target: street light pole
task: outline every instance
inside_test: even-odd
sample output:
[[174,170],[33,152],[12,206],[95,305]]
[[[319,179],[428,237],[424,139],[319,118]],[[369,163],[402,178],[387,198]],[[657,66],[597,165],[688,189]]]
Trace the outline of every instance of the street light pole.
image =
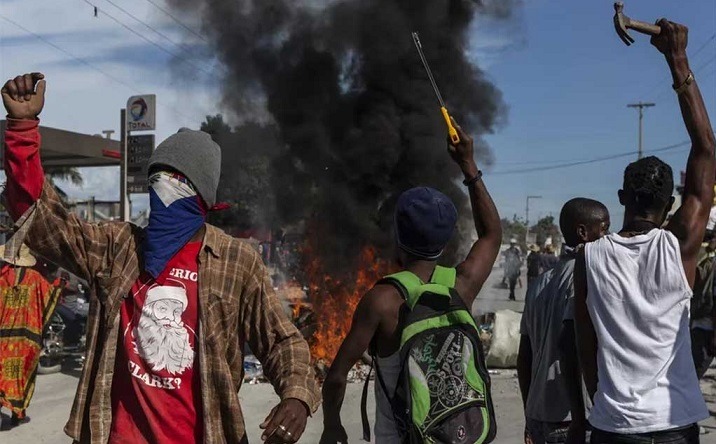
[[656,105],[653,103],[646,103],[640,102],[633,104],[628,104],[627,107],[632,108],[639,108],[639,130],[638,153],[638,159],[641,159],[643,156],[643,108],[653,107]]
[[542,197],[543,196],[533,195],[528,195],[526,199],[526,234],[525,241],[527,244],[529,237],[530,226],[529,223],[529,210],[530,200],[535,199],[541,199]]

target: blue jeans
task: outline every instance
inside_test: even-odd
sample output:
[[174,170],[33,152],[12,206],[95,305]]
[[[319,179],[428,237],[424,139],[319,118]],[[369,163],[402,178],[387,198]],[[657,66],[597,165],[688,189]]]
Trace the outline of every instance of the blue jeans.
[[591,436],[590,444],[690,444],[700,444],[699,429],[697,423],[686,427],[664,431],[654,432],[639,434],[619,434],[603,431],[593,428]]

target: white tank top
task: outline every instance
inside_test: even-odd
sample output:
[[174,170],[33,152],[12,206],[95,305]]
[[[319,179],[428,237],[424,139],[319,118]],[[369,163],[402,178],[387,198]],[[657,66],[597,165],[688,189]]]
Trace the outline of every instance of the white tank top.
[[666,230],[654,229],[648,233],[630,238],[612,234],[586,246],[585,251],[588,289],[587,304],[598,340],[598,386],[589,420],[593,427],[613,433],[644,433],[686,426],[707,418],[709,414],[700,389],[691,352],[689,321],[691,290],[685,275],[678,241],[672,233]]
[[[375,439],[375,444],[400,444],[400,437],[396,426],[390,401],[382,387],[376,374],[374,385],[375,389],[376,406]],[[394,396],[401,369],[399,351],[385,358],[376,357],[377,364],[382,378],[390,397]]]

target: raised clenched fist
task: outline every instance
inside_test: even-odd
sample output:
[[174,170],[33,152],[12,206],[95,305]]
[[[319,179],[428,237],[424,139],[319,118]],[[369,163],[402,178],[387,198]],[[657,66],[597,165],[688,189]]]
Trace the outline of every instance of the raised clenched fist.
[[45,82],[43,73],[27,73],[29,74],[19,75],[13,79],[8,80],[1,90],[3,103],[7,112],[8,117],[14,119],[35,119],[41,112],[44,106],[45,94]]

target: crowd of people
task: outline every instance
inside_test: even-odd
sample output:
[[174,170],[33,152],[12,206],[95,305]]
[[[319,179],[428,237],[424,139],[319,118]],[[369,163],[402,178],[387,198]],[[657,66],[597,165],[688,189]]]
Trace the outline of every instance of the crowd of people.
[[[340,416],[349,369],[369,350],[377,372],[375,443],[491,442],[498,432],[489,378],[471,308],[494,266],[502,241],[501,220],[474,158],[473,139],[453,120],[460,141],[448,143],[449,154],[464,176],[478,238],[463,261],[453,268],[436,265],[455,230],[459,211],[446,195],[427,186],[407,190],[396,200],[394,231],[401,271],[378,282],[358,303],[351,327],[320,390],[313,371],[307,342],[286,316],[258,251],[205,222],[207,213],[215,209],[222,151],[205,132],[183,129],[160,144],[149,159],[150,218],[146,230],[127,223],[90,224],[68,211],[52,186],[44,178],[40,155],[39,117],[45,102],[45,76],[34,72],[6,81],[1,93],[8,117],[5,135],[6,207],[17,226],[2,252],[0,312],[0,405],[10,408],[15,422],[21,422],[32,393],[41,332],[58,298],[53,286],[32,272],[29,249],[89,283],[86,360],[65,432],[76,442],[109,443],[248,442],[238,393],[242,385],[244,345],[248,344],[281,399],[260,426],[267,443],[294,443],[301,438],[309,417],[323,401],[324,429],[321,444],[349,442]],[[681,207],[666,222],[674,204],[672,168],[653,156],[628,165],[619,198],[626,211],[621,231],[609,235],[610,217],[603,203],[583,197],[571,199],[562,208],[559,225],[566,244],[560,256],[545,261],[534,248],[527,260],[528,289],[522,321],[518,372],[526,420],[525,443],[699,443],[698,422],[709,416],[696,375],[713,357],[713,300],[691,323],[691,299],[703,261],[700,250],[714,196],[716,167],[713,130],[686,56],[687,28],[662,19],[661,34],[651,41],[666,58],[691,143]],[[523,258],[512,244],[506,277],[513,298]],[[707,332],[691,343],[691,329]]]
[[[528,293],[522,321],[518,373],[526,414],[525,443],[584,442],[587,432],[591,443],[699,443],[699,422],[709,416],[698,382],[713,355],[713,302],[691,322],[691,297],[703,295],[708,284],[708,273],[697,274],[697,267],[703,260],[700,252],[713,202],[715,173],[713,131],[700,93],[695,84],[686,56],[687,28],[662,19],[662,34],[651,41],[664,54],[671,72],[686,128],[693,144],[688,158],[681,206],[672,214],[674,184],[672,168],[656,157],[643,158],[627,166],[619,199],[626,212],[621,231],[607,235],[610,223],[607,209],[597,201],[573,200],[564,205],[559,224],[568,247],[554,270],[540,275]],[[708,332],[697,335],[692,347],[690,327]],[[712,298],[712,287],[705,291]]]
[[502,285],[509,289],[509,300],[516,301],[515,290],[517,287],[522,288],[522,279],[521,279],[523,263],[526,263],[527,286],[528,292],[530,287],[535,281],[538,276],[552,269],[557,265],[559,258],[555,253],[555,248],[552,243],[548,243],[541,247],[535,243],[528,246],[529,254],[523,259],[523,254],[518,244],[517,239],[511,238],[509,247],[502,252],[503,260],[503,276]]

